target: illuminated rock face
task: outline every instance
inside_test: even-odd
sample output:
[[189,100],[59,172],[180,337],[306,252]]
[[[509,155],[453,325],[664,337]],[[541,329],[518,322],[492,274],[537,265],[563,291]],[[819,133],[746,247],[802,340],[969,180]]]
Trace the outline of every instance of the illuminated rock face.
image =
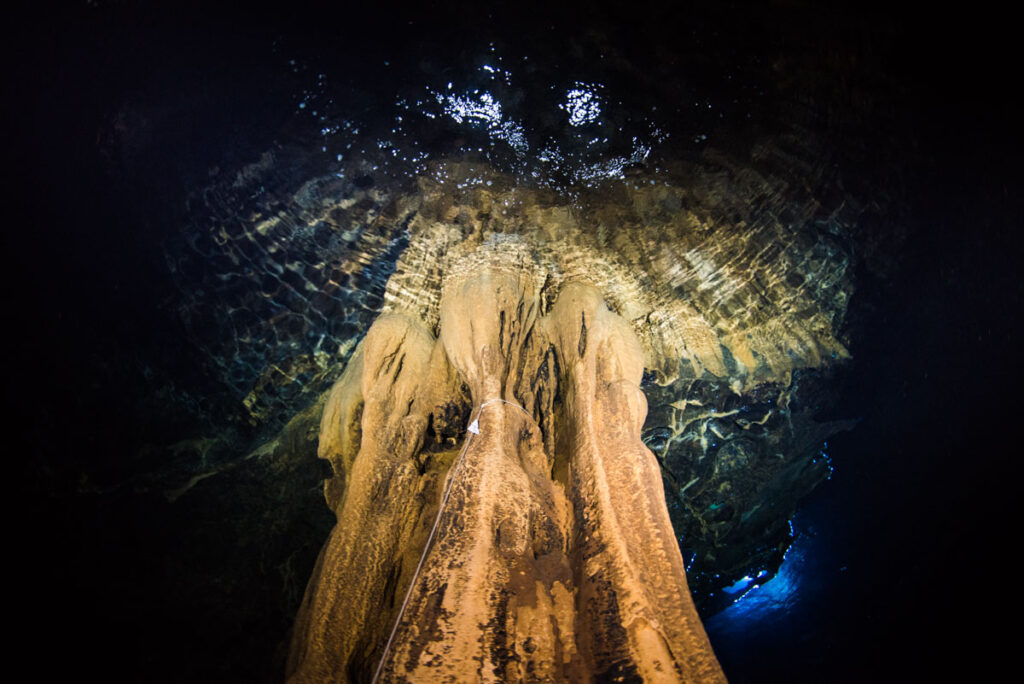
[[808,414],[790,409],[802,373],[848,355],[837,333],[851,290],[846,252],[811,221],[815,207],[800,215],[763,177],[738,173],[734,178],[679,168],[673,184],[640,181],[570,203],[559,194],[518,185],[497,173],[452,164],[444,181],[420,179],[416,191],[394,196],[373,227],[385,242],[404,245],[382,291],[380,313],[325,401],[318,453],[334,468],[324,494],[338,521],[319,558],[296,622],[288,669],[292,681],[587,681],[592,680],[723,681],[690,596],[678,534],[699,559],[696,577],[707,597],[747,574],[773,574],[788,544],[787,521],[799,498],[828,475],[813,455],[834,426],[816,426]]
[[[580,279],[565,280],[554,293],[535,250],[524,240],[483,244],[447,269],[436,305],[436,340],[429,311],[394,307],[375,322],[326,401],[319,454],[330,461],[336,474],[325,493],[339,520],[321,554],[297,620],[288,669],[293,682],[390,680],[399,681],[590,681],[596,679],[660,681],[725,681],[690,598],[681,555],[668,515],[658,462],[640,439],[647,405],[640,388],[646,353],[630,322],[607,308],[602,290]],[[397,273],[389,286],[400,289],[405,280]]]

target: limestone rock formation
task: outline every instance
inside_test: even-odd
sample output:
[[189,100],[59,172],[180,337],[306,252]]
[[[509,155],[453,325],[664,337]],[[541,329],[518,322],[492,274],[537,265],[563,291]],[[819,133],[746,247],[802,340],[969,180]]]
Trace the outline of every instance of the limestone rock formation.
[[[639,437],[647,405],[639,386],[644,369],[644,350],[628,322],[607,308],[598,287],[576,280],[565,283],[546,306],[543,275],[527,245],[484,244],[445,278],[438,311],[439,337],[416,315],[389,313],[377,320],[328,400],[321,436],[321,456],[330,460],[346,484],[328,483],[327,494],[339,521],[322,553],[298,617],[289,666],[292,682],[359,681],[374,677],[397,681],[584,681],[613,678],[653,681],[724,681],[690,597],[680,553],[668,516],[658,463]],[[456,452],[469,405],[474,425]]]

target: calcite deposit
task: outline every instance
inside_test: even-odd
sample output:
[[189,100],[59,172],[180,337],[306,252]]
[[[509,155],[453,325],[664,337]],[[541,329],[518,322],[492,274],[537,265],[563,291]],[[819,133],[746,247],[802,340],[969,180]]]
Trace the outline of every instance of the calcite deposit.
[[[299,614],[289,669],[294,682],[359,681],[374,677],[399,681],[588,681],[597,678],[641,678],[646,681],[724,681],[688,592],[682,559],[668,516],[657,461],[639,438],[647,406],[639,386],[644,368],[643,348],[628,322],[607,308],[597,287],[576,280],[563,284],[550,307],[542,305],[543,271],[527,264],[528,247],[497,242],[478,247],[469,263],[445,279],[439,310],[439,337],[415,315],[390,313],[377,320],[327,402],[321,437],[321,456],[330,460],[338,474],[350,472],[342,495],[332,480],[327,494],[339,521],[323,552]],[[450,435],[459,435],[467,398],[475,423],[456,457]],[[434,515],[444,488],[451,488],[439,518]],[[436,518],[436,536],[426,544]]]

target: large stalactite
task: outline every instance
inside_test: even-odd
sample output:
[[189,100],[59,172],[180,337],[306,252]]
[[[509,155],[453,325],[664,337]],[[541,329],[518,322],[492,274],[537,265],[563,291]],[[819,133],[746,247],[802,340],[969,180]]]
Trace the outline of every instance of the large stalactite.
[[[378,319],[328,400],[321,435],[321,454],[350,476],[341,495],[332,481],[327,493],[339,520],[322,554],[298,618],[289,668],[294,682],[357,681],[381,672],[383,679],[404,681],[587,681],[601,678],[699,682],[724,680],[690,597],[681,556],[669,519],[658,463],[639,437],[647,406],[639,385],[644,369],[644,351],[629,323],[607,308],[597,287],[577,281],[564,284],[549,310],[543,311],[539,273],[507,260],[501,249],[484,246],[474,255],[473,267],[444,282],[438,339],[417,317],[392,312]],[[437,443],[437,435],[452,432],[467,397],[476,423],[460,453]],[[440,517],[436,517],[446,472],[451,491]],[[436,535],[427,548],[428,531],[437,519]]]

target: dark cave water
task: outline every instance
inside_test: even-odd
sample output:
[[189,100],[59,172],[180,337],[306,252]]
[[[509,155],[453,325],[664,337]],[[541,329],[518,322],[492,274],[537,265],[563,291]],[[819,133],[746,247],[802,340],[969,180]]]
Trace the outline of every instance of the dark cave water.
[[[496,12],[453,4],[406,15],[367,7],[329,12],[314,6],[236,14],[97,2],[25,19],[7,62],[19,96],[12,161],[24,173],[12,200],[16,218],[3,240],[11,265],[5,295],[13,335],[7,339],[19,494],[15,537],[17,622],[44,681],[65,673],[98,673],[109,681],[274,680],[277,639],[283,639],[305,579],[280,568],[280,584],[247,595],[240,587],[258,586],[261,570],[244,566],[260,539],[240,539],[232,550],[213,532],[187,530],[157,489],[162,477],[178,476],[164,449],[144,448],[218,430],[224,443],[188,447],[213,462],[278,425],[254,425],[239,401],[280,346],[335,344],[369,323],[388,271],[388,251],[348,315],[308,329],[282,329],[270,344],[241,352],[236,337],[198,336],[196,330],[221,330],[220,311],[189,317],[212,276],[186,270],[187,230],[211,210],[247,211],[264,199],[195,195],[223,174],[252,163],[276,143],[287,150],[273,174],[284,196],[326,169],[381,185],[381,178],[408,179],[445,154],[474,154],[528,181],[559,189],[629,179],[630,168],[712,145],[739,150],[759,133],[789,124],[781,112],[823,132],[851,193],[885,193],[880,229],[905,232],[885,269],[860,264],[847,324],[853,360],[838,370],[829,418],[858,418],[857,427],[828,439],[834,476],[811,494],[792,524],[795,539],[777,576],[731,586],[735,604],[705,621],[713,645],[731,682],[987,679],[1014,642],[997,618],[1015,613],[1013,552],[1020,469],[1014,417],[1022,283],[1017,274],[1024,214],[1017,156],[1021,134],[1007,98],[1008,30],[979,10],[966,19],[848,4],[830,11],[781,2],[766,8],[638,5],[605,13],[584,9]],[[257,476],[248,474],[237,505],[194,514],[229,519],[249,504],[269,521],[275,514]],[[297,514],[276,541],[329,527],[327,510]],[[308,468],[295,475],[295,490],[315,490],[323,472]],[[302,400],[300,390],[269,399],[264,411]],[[311,566],[317,547],[294,550],[295,567]],[[185,587],[187,574],[209,588],[200,601]],[[252,573],[251,586],[225,576]]]

